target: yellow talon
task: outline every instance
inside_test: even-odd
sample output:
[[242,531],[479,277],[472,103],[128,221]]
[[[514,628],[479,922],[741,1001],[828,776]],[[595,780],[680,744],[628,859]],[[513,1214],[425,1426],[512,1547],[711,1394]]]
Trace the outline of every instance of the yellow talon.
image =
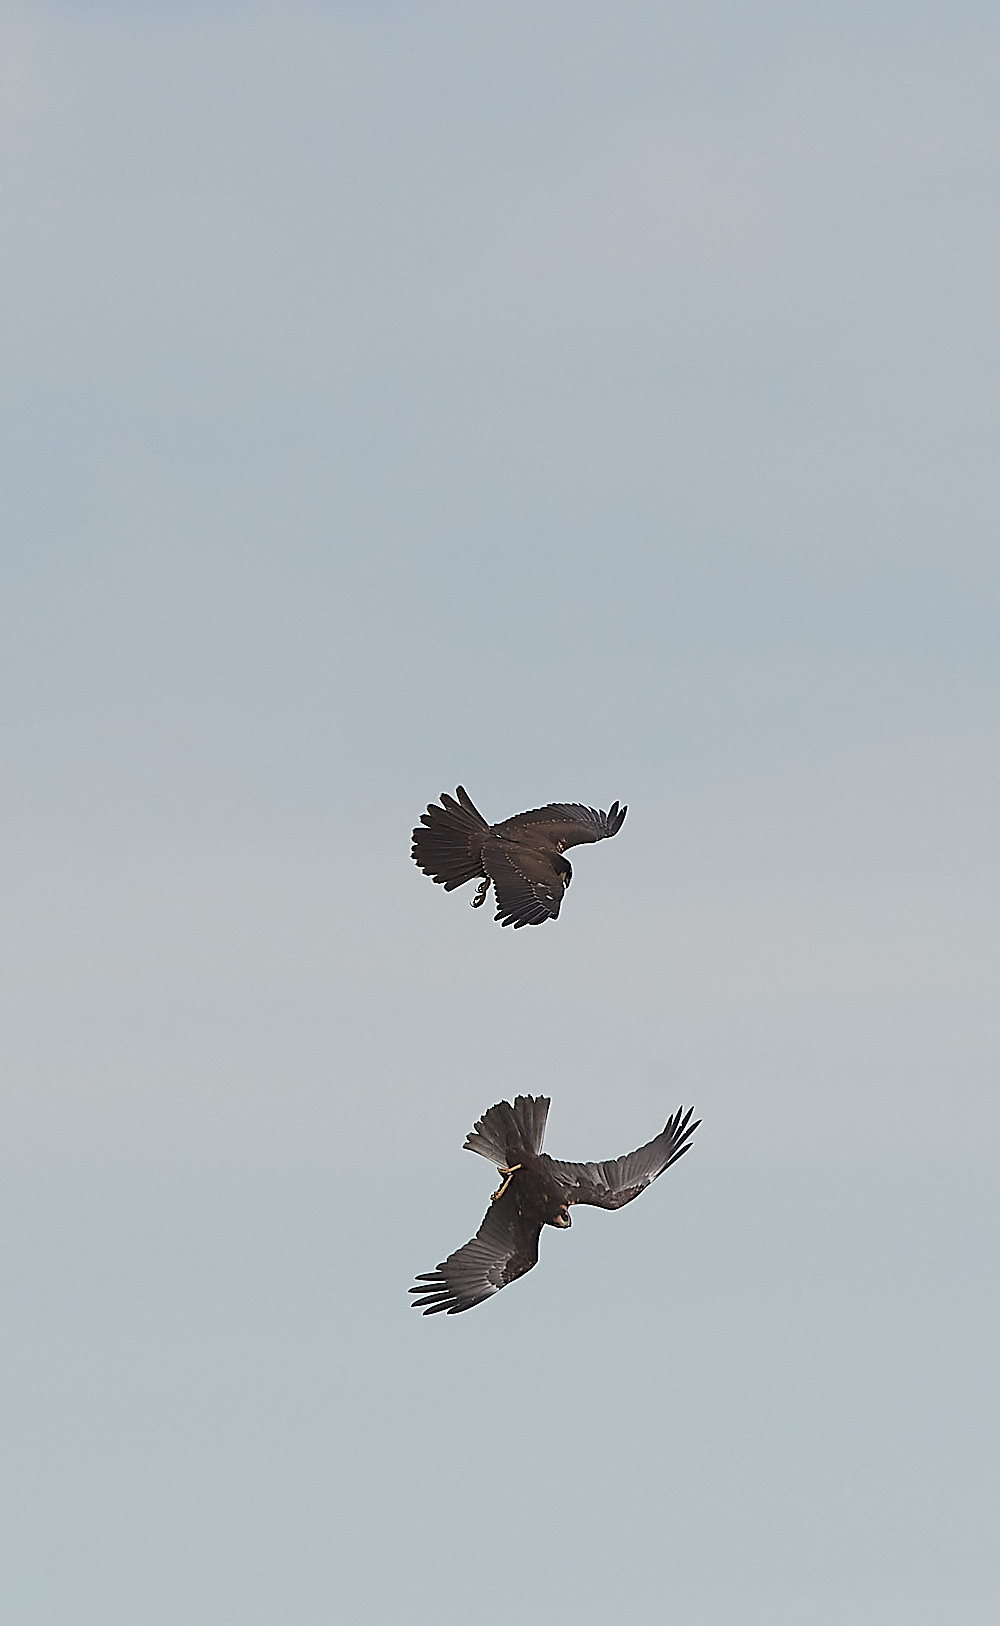
[[491,1201],[495,1202],[501,1198],[509,1185],[513,1175],[513,1173],[523,1166],[519,1164],[509,1167],[501,1165],[498,1171],[506,1177],[497,1191],[492,1194]]

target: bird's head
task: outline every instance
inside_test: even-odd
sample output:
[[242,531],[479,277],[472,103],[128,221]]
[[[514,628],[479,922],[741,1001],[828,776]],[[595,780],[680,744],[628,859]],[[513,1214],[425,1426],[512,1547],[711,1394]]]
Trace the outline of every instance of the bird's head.
[[562,1203],[556,1214],[549,1223],[558,1228],[567,1228],[571,1226],[572,1222],[567,1203]]

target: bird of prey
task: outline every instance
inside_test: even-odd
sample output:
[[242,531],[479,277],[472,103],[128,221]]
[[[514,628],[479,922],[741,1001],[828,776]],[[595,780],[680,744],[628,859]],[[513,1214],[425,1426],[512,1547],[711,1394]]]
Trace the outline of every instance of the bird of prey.
[[517,1096],[512,1106],[504,1100],[489,1109],[465,1140],[465,1147],[496,1163],[503,1178],[475,1238],[448,1256],[434,1272],[418,1275],[413,1304],[427,1315],[439,1313],[458,1314],[473,1307],[535,1267],[542,1225],[564,1228],[571,1226],[570,1206],[581,1203],[609,1209],[619,1208],[632,1200],[688,1150],[699,1121],[691,1122],[693,1108],[674,1112],[660,1135],[641,1148],[614,1161],[582,1163],[560,1162],[540,1151],[550,1102],[546,1097]]
[[599,841],[617,834],[628,810],[616,801],[606,813],[580,804],[552,804],[520,814],[494,825],[488,825],[462,786],[457,786],[456,799],[444,792],[440,806],[431,802],[413,833],[412,857],[419,867],[448,892],[472,879],[481,879],[472,907],[482,906],[493,884],[497,906],[496,920],[515,929],[557,918],[562,899],[572,877],[571,864],[562,856],[567,847]]

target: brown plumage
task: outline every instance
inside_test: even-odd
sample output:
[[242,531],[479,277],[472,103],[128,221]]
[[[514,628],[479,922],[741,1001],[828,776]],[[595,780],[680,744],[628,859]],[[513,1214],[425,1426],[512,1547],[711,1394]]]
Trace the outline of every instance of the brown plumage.
[[562,899],[572,877],[571,864],[561,855],[571,846],[599,841],[617,834],[628,810],[616,801],[606,813],[580,804],[549,804],[489,826],[460,785],[455,798],[442,793],[441,806],[431,803],[413,833],[412,858],[426,874],[449,891],[477,877],[481,882],[472,906],[484,904],[491,883],[495,889],[497,908],[495,919],[516,929],[558,917]]
[[505,1100],[490,1108],[466,1139],[464,1146],[497,1164],[504,1178],[475,1237],[448,1257],[434,1272],[417,1276],[413,1304],[427,1314],[456,1314],[475,1306],[530,1270],[537,1263],[539,1239],[543,1225],[565,1228],[571,1225],[570,1206],[581,1203],[614,1210],[631,1201],[689,1149],[698,1121],[691,1122],[693,1109],[677,1109],[659,1136],[638,1150],[612,1161],[597,1163],[558,1162],[540,1151],[550,1102],[546,1097],[517,1096],[512,1106]]

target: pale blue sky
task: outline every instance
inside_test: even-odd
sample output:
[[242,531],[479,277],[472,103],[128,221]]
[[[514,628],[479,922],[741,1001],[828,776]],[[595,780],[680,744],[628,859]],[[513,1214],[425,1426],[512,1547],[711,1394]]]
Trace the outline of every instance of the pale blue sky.
[[[37,4],[0,7],[0,163],[5,534],[1,566],[0,1218],[4,1626],[474,1626],[622,1617],[687,1626],[991,1626],[1000,1609],[996,1407],[1000,1006],[998,518],[999,21],[983,4],[291,4]],[[405,1289],[477,1227],[493,1175],[461,1142],[490,1102],[521,1090],[551,1092],[550,1149],[567,1158],[614,1156],[648,1139],[681,1101],[704,1116],[693,1152],[637,1205],[544,1237],[540,1269],[468,1317],[420,1319]],[[409,830],[427,801],[461,781],[490,818],[553,798],[631,804],[615,843],[584,851],[559,924],[513,935],[429,884],[409,862]]]

